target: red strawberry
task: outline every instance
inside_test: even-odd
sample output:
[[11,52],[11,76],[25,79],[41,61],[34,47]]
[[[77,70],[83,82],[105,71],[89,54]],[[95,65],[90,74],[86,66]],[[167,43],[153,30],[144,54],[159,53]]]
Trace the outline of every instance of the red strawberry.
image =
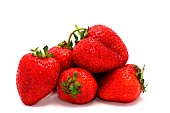
[[89,102],[94,99],[98,87],[97,83],[95,79],[91,74],[91,73],[84,69],[80,68],[71,68],[67,70],[66,70],[61,74],[59,78],[57,87],[58,89],[58,95],[60,99],[71,103],[78,104],[84,104]]
[[142,91],[145,92],[146,90],[145,91],[146,86],[144,85],[144,81],[143,76],[144,66],[142,72],[141,69],[136,65],[130,64],[126,64],[126,65],[117,69],[112,72],[109,73],[104,76],[103,75],[99,81],[99,86],[97,94],[98,97],[102,99],[107,101],[124,102],[124,103],[131,102],[137,99],[140,95]]
[[[125,65],[128,59],[128,53],[127,49],[125,45],[121,39],[112,29],[107,27],[103,25],[96,25],[89,28],[88,31],[85,29],[84,34],[86,34],[85,38],[79,41],[73,49],[73,59],[77,65],[90,71],[94,73],[104,72],[115,69],[116,68]],[[78,30],[80,34],[81,35],[83,31],[80,32],[82,29]],[[89,33],[87,34],[86,31],[87,31]]]
[[70,68],[74,66],[74,62],[72,58],[72,52],[71,48],[68,47],[66,42],[65,41],[61,43],[57,46],[50,48],[48,52],[53,54],[55,59],[59,62],[61,67],[61,71],[59,72],[63,72],[63,71]]
[[52,54],[50,54],[47,52],[48,48],[46,45],[43,49],[44,49],[44,53],[43,53],[36,48],[35,50],[31,50],[32,52],[36,52],[32,54],[30,53],[26,54],[21,58],[19,63],[16,77],[16,81],[17,89],[23,103],[27,105],[32,105],[36,103],[42,99],[50,93],[54,88],[56,84],[60,70],[60,65],[54,58],[50,58],[52,57]]

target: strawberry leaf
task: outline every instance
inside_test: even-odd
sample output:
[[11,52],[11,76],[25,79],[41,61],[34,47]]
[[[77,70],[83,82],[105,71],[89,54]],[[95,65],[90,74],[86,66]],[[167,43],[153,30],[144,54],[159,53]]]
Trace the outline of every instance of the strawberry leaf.
[[71,83],[72,82],[72,78],[68,77],[68,83]]
[[79,82],[75,81],[74,84],[75,88],[76,87],[82,86],[81,85]]
[[71,40],[68,44],[68,48],[71,49],[73,48],[73,42]]
[[75,71],[72,79],[70,76],[69,76],[67,80],[68,81],[64,81],[60,83],[61,89],[61,90],[65,92],[65,94],[69,94],[74,98],[76,98],[76,94],[81,94],[80,90],[81,88],[81,84],[77,81],[78,73],[76,72]]
[[77,25],[75,25],[76,30],[78,30],[79,35],[81,35],[81,33],[78,29],[79,29]]
[[88,33],[88,30],[85,30],[84,35],[84,37],[86,37]]
[[72,91],[74,88],[72,84],[69,89]]
[[78,36],[74,33],[73,33],[76,43],[78,40]]
[[76,94],[72,94],[74,93],[71,94],[74,99],[76,98]]
[[47,54],[48,48],[48,46],[46,45],[43,49],[45,54],[46,52]]
[[52,53],[48,53],[48,46],[47,45],[43,48],[43,52],[40,50],[37,49],[40,47],[38,47],[34,49],[29,50],[32,52],[32,55],[43,59],[46,58],[50,57],[53,58],[54,57]]
[[65,80],[64,82],[60,83],[61,84],[59,85],[64,87],[68,85],[67,84]]
[[[88,29],[84,28],[78,28],[77,24],[76,26],[75,24],[76,30],[72,31],[68,39],[68,46],[71,50],[73,48],[73,44],[71,39],[72,35],[74,36],[75,40],[75,46],[76,44],[77,43],[80,41],[78,39],[80,38],[81,41],[84,37],[85,39],[85,37],[88,33]],[[76,32],[78,32],[78,35],[76,35]]]
[[141,69],[136,65],[134,65],[134,67],[136,70],[136,76],[137,76],[142,88],[143,93],[146,92],[146,88],[148,85],[149,84],[146,85],[144,84],[143,73],[145,69],[145,64],[143,67],[142,72]]
[[75,72],[73,77],[73,81],[76,81],[78,76],[77,72]]

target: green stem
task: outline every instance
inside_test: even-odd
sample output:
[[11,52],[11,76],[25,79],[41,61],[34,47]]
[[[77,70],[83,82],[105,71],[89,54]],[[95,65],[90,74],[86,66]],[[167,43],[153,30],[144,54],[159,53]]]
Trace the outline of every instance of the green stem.
[[80,84],[77,80],[78,74],[77,72],[74,72],[73,78],[72,78],[69,76],[67,80],[68,81],[64,81],[60,83],[61,88],[62,92],[63,90],[65,94],[70,94],[73,98],[77,98],[76,97],[77,94],[81,94],[80,90],[81,88],[81,82]]
[[[68,45],[70,43],[71,38],[74,33],[78,31],[80,35],[80,30],[89,30],[85,28],[79,28],[77,29],[77,27],[76,27],[76,30],[73,31],[70,35],[68,39]],[[77,26],[77,25],[76,25]]]
[[[77,25],[75,25],[76,29],[79,29]],[[81,32],[78,30],[79,35],[81,35]]]
[[40,50],[37,49],[40,47],[38,47],[34,49],[29,50],[32,52],[32,55],[43,59],[45,58],[52,57],[50,58],[54,57],[52,53],[48,53],[48,46],[47,45],[43,48],[43,52]]
[[144,84],[144,80],[143,75],[145,69],[145,65],[144,65],[142,70],[136,65],[134,65],[134,67],[136,70],[136,76],[137,76],[142,88],[143,93],[147,91],[146,90],[147,85]]

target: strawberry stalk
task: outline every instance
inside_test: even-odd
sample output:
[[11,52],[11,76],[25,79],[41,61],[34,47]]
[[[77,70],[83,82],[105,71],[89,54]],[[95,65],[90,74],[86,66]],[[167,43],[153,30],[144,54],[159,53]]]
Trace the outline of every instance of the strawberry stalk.
[[146,86],[144,83],[143,73],[145,69],[145,65],[144,65],[142,70],[136,65],[134,65],[134,67],[136,70],[136,76],[137,76],[142,88],[143,93],[146,92],[146,88],[148,84]]
[[[78,28],[77,24],[76,26],[75,24],[76,29],[75,30],[71,32],[70,36],[69,36],[67,44],[68,44],[68,47],[72,49],[73,47],[72,48],[73,44],[73,40],[72,42],[71,38],[73,35],[75,39],[75,44],[76,44],[81,40],[86,37],[88,33],[88,29],[84,28]],[[78,35],[75,33],[78,32]],[[80,40],[79,38],[80,36]]]
[[73,76],[73,78],[70,77],[69,76],[67,81],[62,81],[64,82],[60,83],[61,88],[62,86],[61,90],[65,92],[65,94],[71,94],[73,98],[76,98],[76,94],[81,94],[80,90],[81,86],[81,85],[77,80],[76,82],[78,75],[78,74],[76,71]]
[[[85,28],[78,28],[77,24],[76,26],[75,24],[76,30],[72,31],[68,39],[68,42],[64,41],[58,44],[57,46],[64,48],[67,48],[71,50],[72,48],[73,50],[73,40],[72,42],[71,38],[73,35],[75,39],[75,44],[79,42],[79,38],[80,36],[80,40],[84,38],[88,33],[87,31],[89,30]],[[75,32],[78,32],[79,36],[75,34],[77,33]]]
[[38,47],[34,49],[29,50],[32,52],[32,55],[43,59],[45,58],[49,58],[49,57],[53,58],[54,57],[52,53],[48,53],[48,46],[47,45],[43,48],[43,52],[40,50],[37,49],[40,47]]

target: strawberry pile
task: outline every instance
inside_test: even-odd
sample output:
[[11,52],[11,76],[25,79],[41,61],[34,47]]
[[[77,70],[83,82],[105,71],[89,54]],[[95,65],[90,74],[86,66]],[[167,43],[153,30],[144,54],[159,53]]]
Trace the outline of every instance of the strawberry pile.
[[[45,97],[53,91],[57,90],[58,97],[62,100],[70,103],[79,104],[84,104],[92,101],[96,97],[106,101],[127,103],[134,101],[139,97],[141,93],[146,91],[146,87],[144,83],[143,74],[145,66],[141,69],[135,64],[126,64],[129,57],[128,52],[126,46],[119,36],[110,28],[103,25],[95,25],[88,28],[79,28],[76,25],[76,29],[70,35],[67,42],[63,41],[56,46],[52,47],[48,50],[48,46],[43,47],[43,53],[39,48],[31,49],[32,53],[28,53],[23,56],[20,60],[16,76],[16,83],[18,92],[22,102],[26,105],[34,105]],[[70,39],[75,38],[72,40]]]

